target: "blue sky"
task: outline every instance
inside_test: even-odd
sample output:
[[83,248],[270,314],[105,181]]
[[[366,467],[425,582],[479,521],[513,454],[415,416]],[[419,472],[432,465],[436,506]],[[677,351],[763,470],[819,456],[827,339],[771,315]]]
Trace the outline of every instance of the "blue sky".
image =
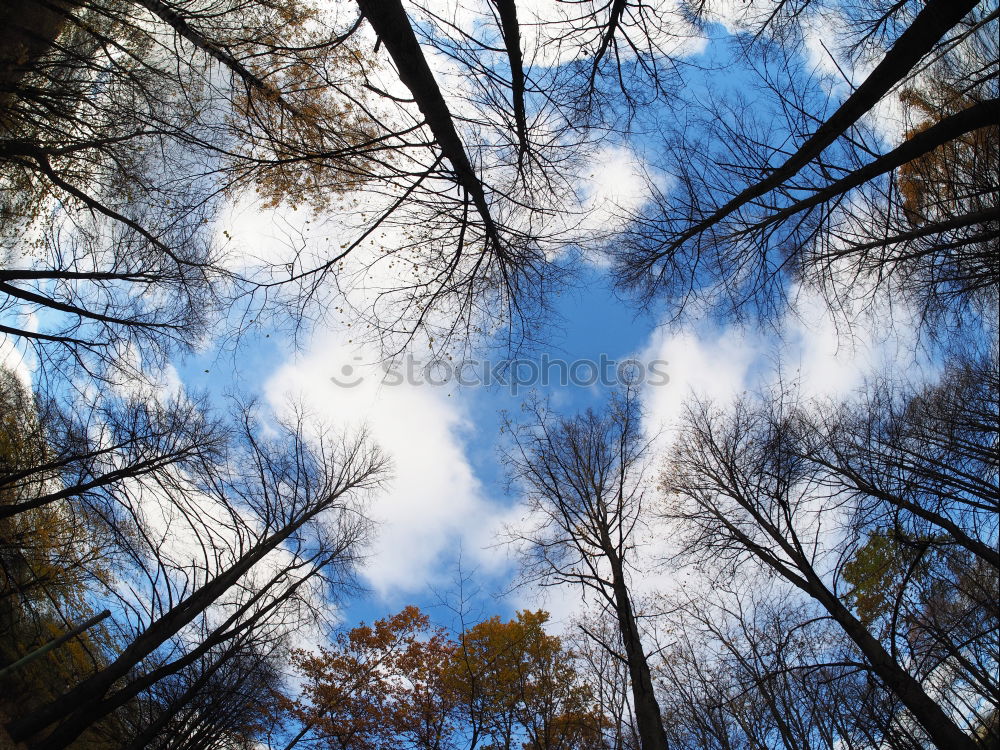
[[[504,524],[517,523],[520,516],[516,491],[508,493],[497,451],[501,411],[516,413],[529,392],[502,387],[379,386],[378,351],[357,343],[341,318],[331,315],[294,345],[284,325],[252,329],[231,350],[214,345],[161,374],[164,385],[181,383],[192,391],[208,391],[222,409],[227,392],[256,396],[279,415],[292,398],[306,405],[319,419],[348,431],[366,425],[397,461],[396,479],[387,491],[371,501],[371,512],[382,528],[360,577],[372,593],[349,602],[342,615],[347,623],[382,616],[411,603],[430,610],[435,618],[447,625],[447,611],[433,606],[452,591],[460,552],[465,573],[476,572],[478,614],[511,616],[513,608],[542,604],[528,589],[497,600],[493,594],[508,587],[517,570],[495,538]],[[841,341],[821,303],[806,293],[797,312],[782,321],[787,339],[779,345],[772,332],[693,321],[682,327],[661,325],[659,310],[639,308],[616,296],[603,266],[573,257],[579,276],[558,297],[542,342],[526,356],[598,361],[602,355],[613,361],[637,355],[641,361],[666,360],[670,383],[646,390],[644,403],[650,435],[670,426],[686,396],[693,390],[725,401],[743,389],[772,381],[779,361],[784,374],[799,378],[813,396],[842,397],[861,384],[865,374],[894,361],[913,358],[905,323],[888,339],[867,328],[853,347]],[[587,172],[595,176],[578,191],[594,215],[615,204],[634,209],[643,201],[643,183],[635,169],[656,167],[659,156],[656,138],[638,136],[632,142],[608,144],[594,152]],[[249,200],[228,208],[219,224],[236,256],[279,258],[291,230],[305,221],[305,212],[266,210]],[[685,96],[696,98],[736,91],[751,99],[760,94],[748,85],[751,76],[736,65],[724,26],[714,25],[705,46],[688,49]],[[598,387],[549,388],[554,405],[567,414],[600,404],[609,394]],[[804,70],[828,74],[835,70],[815,35],[804,43]],[[350,390],[330,382],[343,366],[361,361],[364,383]],[[560,619],[572,612],[575,591],[546,601]],[[653,113],[671,118],[672,111]]]
[[[449,624],[449,613],[439,602],[453,596],[460,556],[465,574],[474,574],[474,615],[511,615],[514,608],[543,605],[555,610],[555,627],[573,611],[575,592],[560,592],[542,601],[531,589],[496,598],[512,581],[517,569],[496,541],[497,530],[519,519],[517,491],[508,492],[497,452],[501,411],[516,413],[529,391],[512,392],[509,387],[380,386],[376,351],[356,345],[342,322],[326,320],[294,347],[279,328],[258,330],[243,338],[235,351],[210,351],[178,365],[178,377],[188,388],[208,390],[218,397],[232,390],[259,396],[279,414],[290,397],[307,405],[319,418],[350,430],[364,423],[397,460],[397,477],[387,492],[372,501],[372,515],[381,522],[381,533],[362,576],[370,595],[350,601],[342,614],[347,624],[383,616],[411,603],[426,609],[442,624]],[[575,283],[560,294],[540,345],[524,356],[570,360],[665,359],[671,382],[647,391],[644,405],[651,434],[670,425],[688,393],[698,392],[726,400],[743,389],[772,381],[779,361],[783,373],[804,381],[808,394],[835,397],[846,395],[871,371],[895,359],[910,346],[906,340],[890,342],[866,331],[856,347],[843,346],[821,304],[806,294],[798,316],[789,316],[783,323],[787,339],[779,348],[772,332],[693,322],[682,328],[659,325],[658,311],[639,308],[616,295],[604,267],[575,259],[579,273]],[[595,184],[581,189],[593,199],[636,205],[641,201],[641,181],[631,171],[630,160],[657,161],[656,140],[640,138],[594,155]],[[724,95],[718,84],[718,68],[732,63],[731,47],[722,26],[713,26],[711,43],[688,59],[686,96]],[[281,232],[271,227],[275,217],[248,205],[233,210],[223,223],[236,248],[267,256],[267,244],[280,243]],[[602,403],[608,394],[599,387],[550,387],[545,393],[562,412],[569,414]],[[728,67],[724,87],[752,97],[746,70]],[[349,363],[365,381],[356,388],[342,388],[329,380]],[[806,66],[824,66],[813,58]],[[482,354],[496,361],[500,353]]]
[[[348,429],[366,422],[397,461],[397,478],[387,491],[372,501],[372,515],[383,523],[370,564],[360,571],[370,595],[349,601],[342,615],[347,624],[383,616],[411,603],[427,610],[442,624],[451,624],[451,615],[439,600],[453,596],[461,556],[463,572],[474,577],[473,616],[511,615],[515,608],[544,606],[555,612],[553,627],[560,628],[579,602],[577,592],[523,590],[500,599],[495,596],[511,584],[517,569],[495,537],[498,530],[520,518],[517,491],[509,492],[498,454],[500,412],[516,413],[529,391],[512,394],[510,387],[380,386],[381,370],[370,364],[362,386],[344,389],[329,380],[346,363],[356,362],[355,348],[345,345],[345,331],[324,326],[298,350],[282,344],[282,334],[263,331],[242,341],[237,352],[196,356],[179,368],[179,378],[191,388],[207,388],[217,395],[235,388],[258,396],[280,413],[285,398],[297,398],[323,420]],[[772,331],[697,322],[682,328],[661,325],[655,315],[638,311],[617,297],[603,268],[585,266],[576,285],[561,295],[552,322],[551,347],[538,347],[531,356],[561,357],[569,361],[629,358],[666,360],[669,383],[646,390],[644,402],[650,433],[669,427],[688,393],[696,392],[726,401],[742,390],[772,382],[780,360],[783,374],[801,380],[808,395],[842,398],[862,383],[864,375],[897,360],[912,358],[904,328],[901,340],[884,339],[873,332],[849,347],[839,340],[832,320],[820,301],[806,295],[796,314],[784,321],[785,340],[779,342]],[[608,392],[597,387],[550,387],[546,393],[561,411],[568,414],[602,403]],[[647,582],[651,587],[662,582],[655,574]]]

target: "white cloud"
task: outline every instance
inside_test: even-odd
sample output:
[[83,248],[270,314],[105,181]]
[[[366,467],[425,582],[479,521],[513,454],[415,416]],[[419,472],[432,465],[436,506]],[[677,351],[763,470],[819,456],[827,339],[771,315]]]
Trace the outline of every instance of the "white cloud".
[[670,379],[667,384],[647,386],[643,395],[647,432],[652,435],[662,430],[668,431],[674,427],[681,415],[684,403],[693,394],[725,403],[746,388],[751,368],[761,354],[762,342],[759,337],[749,333],[743,328],[732,326],[715,332],[687,329],[672,333],[663,328],[654,331],[647,346],[637,358],[646,364],[656,360],[666,363],[665,367]]
[[606,145],[594,153],[583,168],[576,189],[581,202],[577,210],[584,216],[574,232],[583,239],[595,233],[606,234],[618,231],[627,223],[621,218],[635,212],[650,197],[646,179],[646,166],[634,151],[620,146]]
[[[461,548],[471,564],[488,573],[504,565],[502,551],[486,549],[503,511],[491,504],[468,459],[463,443],[471,438],[474,428],[464,414],[461,404],[444,389],[428,385],[384,385],[373,353],[353,346],[342,331],[319,332],[303,355],[283,365],[265,386],[269,403],[280,413],[291,398],[301,401],[314,415],[344,430],[366,426],[370,434],[393,459],[393,479],[388,489],[376,495],[369,513],[380,523],[378,536],[362,575],[380,595],[421,591],[428,585],[444,585],[452,574],[445,562]],[[354,387],[342,387],[330,380],[335,375],[344,383],[360,382]]]
[[772,386],[780,379],[796,384],[800,395],[808,399],[845,399],[862,387],[867,378],[906,360],[909,377],[927,377],[928,363],[914,361],[917,338],[915,322],[908,317],[908,311],[898,305],[890,310],[889,300],[877,301],[869,311],[849,322],[850,311],[835,314],[818,292],[803,289],[790,295],[796,301],[773,331],[759,331],[735,324],[721,328],[690,327],[674,332],[664,328],[655,330],[638,358],[643,362],[665,361],[670,380],[666,385],[647,386],[643,395],[648,434],[665,429],[667,438],[680,417],[684,402],[694,395],[725,405],[743,391]]

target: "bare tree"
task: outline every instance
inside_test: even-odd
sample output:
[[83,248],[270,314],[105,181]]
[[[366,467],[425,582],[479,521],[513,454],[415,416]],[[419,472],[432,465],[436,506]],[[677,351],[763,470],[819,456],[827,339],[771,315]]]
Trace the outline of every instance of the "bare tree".
[[632,707],[628,662],[621,652],[618,622],[605,611],[594,616],[584,616],[566,636],[580,665],[579,669],[592,689],[596,712],[605,719],[605,743],[610,750],[632,750],[639,747],[639,739]]
[[[0,270],[1,331],[36,351],[45,364],[80,364],[93,374],[127,365],[134,346],[149,368],[168,353],[196,347],[244,289],[227,266],[214,224],[222,201],[253,189],[268,203],[316,203],[345,191],[367,177],[351,163],[350,155],[383,148],[341,88],[359,62],[357,51],[344,45],[333,19],[309,5],[244,2],[121,3],[93,0],[70,3],[22,3],[27,11],[8,28],[14,47],[27,45],[35,51],[14,63],[0,148],[0,220],[3,243]],[[38,328],[24,324],[24,316],[38,312],[45,324]]]
[[591,411],[571,420],[557,417],[540,402],[529,408],[533,423],[512,430],[514,446],[505,456],[513,477],[525,490],[531,529],[510,529],[511,540],[522,546],[527,578],[549,585],[574,584],[597,595],[599,603],[613,614],[628,670],[640,745],[644,750],[667,747],[663,725],[630,589],[630,567],[634,562],[636,528],[643,524],[644,458],[647,446],[642,435],[636,393],[630,389],[614,397],[602,415]]
[[149,715],[144,727],[140,724],[127,747],[137,750],[144,748],[203,748],[239,745],[250,746],[254,739],[265,734],[263,729],[278,719],[277,701],[282,693],[281,662],[288,654],[281,639],[271,641],[261,637],[263,631],[251,630],[221,647],[211,650],[188,668],[154,686],[143,700]]
[[[531,81],[532,50],[521,51],[510,9],[484,18],[485,40],[428,11],[408,12],[401,3],[357,3],[365,22],[356,35],[374,33],[376,50],[384,50],[385,62],[365,71],[366,106],[376,122],[384,152],[364,163],[369,177],[360,188],[368,206],[347,216],[350,228],[337,253],[297,253],[287,273],[277,273],[265,289],[278,296],[286,293],[299,313],[333,287],[345,292],[347,304],[385,344],[401,347],[422,329],[442,347],[464,345],[466,338],[489,338],[498,334],[515,343],[532,332],[550,302],[550,292],[569,269],[555,257],[567,235],[567,213],[556,208],[573,199],[572,171],[578,158],[577,141],[567,137],[565,122]],[[448,97],[428,61],[428,49],[441,52],[465,74],[466,96]],[[510,73],[484,61],[493,55],[489,33],[511,38],[505,47]],[[372,243],[379,249],[375,255],[364,251]]]
[[67,357],[94,370],[115,360],[131,344],[137,344],[150,357],[193,345],[217,305],[218,257],[207,231],[214,198],[195,188],[199,180],[172,182],[168,174],[192,173],[175,147],[187,126],[195,143],[204,130],[190,123],[191,107],[179,106],[180,81],[145,44],[157,48],[153,39],[116,8],[74,3],[39,7],[21,17],[20,37],[36,39],[39,31],[30,24],[40,14],[58,18],[47,47],[27,63],[11,93],[0,151],[0,207],[4,254],[0,276],[5,311],[22,315],[39,311],[48,324],[37,330],[5,315],[3,330],[48,358]]
[[162,485],[169,480],[164,470],[170,467],[184,471],[195,472],[218,459],[227,434],[220,423],[209,416],[205,404],[182,395],[160,401],[148,401],[141,397],[120,397],[110,394],[89,403],[52,398],[40,398],[35,436],[42,449],[8,467],[0,475],[0,486],[18,499],[0,506],[0,518],[6,518],[62,501],[71,500],[77,504],[112,505],[116,488],[127,493],[126,480],[141,480],[149,474]]
[[248,412],[237,451],[227,457],[224,473],[215,472],[206,486],[191,488],[183,499],[168,491],[167,507],[178,509],[184,520],[156,529],[147,524],[136,524],[133,559],[136,575],[121,582],[125,589],[118,594],[126,648],[106,666],[52,702],[9,724],[11,734],[27,740],[53,725],[53,730],[34,739],[34,747],[65,747],[93,723],[160,682],[251,631],[270,632],[272,640],[314,611],[313,606],[323,600],[316,587],[326,585],[335,593],[347,587],[369,524],[352,497],[377,487],[385,471],[385,459],[365,440],[334,442],[328,438],[311,445],[300,421],[282,429],[279,439],[263,440]]
[[911,750],[924,746],[923,738],[901,706],[858,657],[857,650],[837,626],[815,603],[797,597],[784,586],[750,573],[734,575],[723,567],[710,570],[710,579],[696,591],[687,592],[682,606],[674,606],[671,622],[675,640],[664,652],[658,670],[672,688],[664,699],[671,719],[668,730],[672,747],[683,748],[765,747],[804,748],[861,748],[880,746]]
[[[836,472],[810,459],[799,441],[811,432],[801,410],[786,396],[771,392],[760,403],[745,397],[726,413],[698,401],[689,407],[686,423],[663,480],[669,501],[667,513],[689,534],[686,554],[725,563],[733,569],[754,563],[807,594],[819,604],[859,650],[869,668],[895,696],[938,747],[975,747],[975,743],[956,722],[975,722],[976,707],[968,705],[953,706],[932,687],[934,667],[928,662],[904,658],[896,638],[873,628],[873,622],[851,606],[845,587],[846,579],[864,577],[858,569],[869,570],[863,562],[852,571],[846,560],[866,514],[853,491],[845,492]],[[972,625],[972,642],[988,639],[989,626]],[[872,451],[851,463],[858,466],[879,456]],[[979,603],[954,603],[962,613],[978,607]],[[916,585],[913,566],[903,580]],[[979,646],[971,646],[967,653],[974,654]],[[964,657],[954,654],[959,664]]]
[[1000,381],[992,356],[958,360],[946,368],[939,382],[925,387],[907,387],[888,380],[876,381],[860,399],[837,409],[816,410],[805,415],[795,440],[802,458],[828,472],[828,484],[852,495],[862,510],[864,522],[876,527],[897,529],[913,538],[948,538],[948,544],[961,547],[997,570],[1000,560],[993,545],[1000,502],[996,481],[998,416],[997,404]]
[[673,95],[680,86],[680,70],[683,45],[702,32],[697,3],[659,7],[629,0],[584,0],[541,10],[534,21],[549,59],[559,61],[560,76],[552,85],[550,96],[557,98],[568,111],[569,120],[577,127],[607,129],[620,133],[628,129],[635,115],[655,105],[670,106]]
[[[422,41],[453,53],[479,91],[454,113],[432,72],[410,17],[399,3],[375,8],[360,4],[361,17],[299,3],[195,2],[117,4],[93,0],[56,8],[58,31],[17,76],[8,137],[0,148],[0,195],[10,235],[0,282],[11,314],[43,310],[54,324],[41,331],[4,319],[5,330],[42,352],[60,352],[72,361],[115,362],[119,339],[135,341],[149,355],[192,346],[238,291],[247,322],[289,308],[300,321],[321,314],[327,294],[364,288],[371,293],[347,300],[379,334],[405,340],[422,328],[438,334],[496,334],[506,323],[522,333],[532,328],[564,268],[552,261],[568,235],[566,203],[574,198],[573,174],[585,130],[568,128],[554,98],[536,83],[531,65],[537,50],[524,50],[513,3],[497,7],[492,32],[505,36],[509,74],[484,62],[492,43],[468,37],[456,48],[439,35]],[[252,188],[267,205],[305,205],[328,217],[335,203],[339,247],[289,247],[289,259],[239,280],[227,269],[211,224],[222,198],[240,196]],[[40,252],[28,253],[22,229],[40,226]],[[365,210],[352,210],[353,190],[364,196]],[[370,26],[377,36],[374,53],[365,52]],[[410,96],[391,93],[396,75]],[[19,34],[35,39],[40,32],[28,25]],[[93,79],[109,81],[93,91]]]
[[[663,297],[679,312],[691,301],[728,313],[751,309],[767,317],[783,310],[790,283],[799,280],[821,288],[830,301],[851,311],[850,303],[871,304],[873,287],[901,293],[931,322],[961,319],[972,311],[995,311],[997,271],[984,250],[996,235],[996,155],[994,130],[998,107],[993,14],[970,3],[929,2],[918,11],[904,3],[853,21],[870,36],[884,32],[890,45],[873,71],[828,116],[829,97],[815,95],[816,81],[796,72],[794,48],[771,50],[761,59],[760,83],[774,102],[769,109],[758,100],[751,106],[733,97],[706,111],[698,126],[675,134],[665,145],[672,157],[668,169],[676,178],[669,190],[653,188],[655,199],[635,219],[617,253],[619,283],[640,292],[644,300]],[[901,143],[889,143],[867,123],[876,108],[900,96],[912,102],[915,91],[942,87],[952,94],[938,95],[932,116],[907,130]],[[903,192],[920,190],[909,175],[928,174],[937,210],[917,220]],[[968,165],[966,171],[932,172],[944,160]]]

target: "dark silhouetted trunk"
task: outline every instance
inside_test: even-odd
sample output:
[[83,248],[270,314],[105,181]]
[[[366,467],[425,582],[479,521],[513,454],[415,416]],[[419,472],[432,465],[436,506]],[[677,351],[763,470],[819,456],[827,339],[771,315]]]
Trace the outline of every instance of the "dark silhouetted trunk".
[[659,256],[663,257],[678,249],[683,243],[708,229],[727,216],[779,186],[792,177],[851,127],[869,111],[931,51],[937,43],[977,5],[976,0],[929,0],[914,20],[868,77],[834,113],[784,163],[765,178],[744,190],[710,215],[692,225],[671,242]]
[[473,169],[444,98],[416,38],[400,0],[358,0],[359,7],[395,63],[400,80],[411,93],[444,156],[451,162],[456,181],[468,195],[480,216],[488,240],[498,250],[502,250],[502,244],[486,198],[484,187]]
[[52,724],[70,716],[53,734],[34,747],[57,748],[67,746],[96,719],[92,710],[100,704],[114,684],[138,666],[141,662],[175,635],[221,596],[255,565],[305,524],[328,506],[323,503],[274,534],[246,553],[230,568],[204,584],[188,598],[176,605],[145,629],[123,652],[114,662],[61,696],[26,716],[11,722],[8,727],[11,737],[20,742],[28,740]]
[[525,104],[525,81],[519,29],[515,0],[495,0],[501,24],[501,29],[510,66],[512,105],[518,142],[518,167],[523,170],[523,161],[529,149]]

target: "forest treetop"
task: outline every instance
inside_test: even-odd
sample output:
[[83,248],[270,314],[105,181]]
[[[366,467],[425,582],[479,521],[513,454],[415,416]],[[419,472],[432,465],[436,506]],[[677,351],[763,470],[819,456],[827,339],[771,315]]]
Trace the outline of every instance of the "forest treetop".
[[[30,748],[113,747],[544,748],[988,748],[997,731],[997,334],[1000,329],[1000,11],[995,0],[866,0],[466,2],[207,0],[9,0],[0,11],[0,614],[3,731]],[[604,401],[566,392],[538,394],[496,422],[506,446],[492,466],[495,437],[481,404],[413,388],[332,388],[332,368],[414,352],[442,356],[558,345],[561,332],[630,356],[676,334],[679,373],[703,351],[695,335],[718,336],[725,355],[699,369],[706,381],[732,380],[722,399],[675,395],[677,419],[661,434],[651,415],[659,394],[628,382]],[[487,545],[504,525],[525,585],[574,592],[580,606],[561,637],[543,610],[472,618],[461,586],[443,596],[450,632],[412,606],[356,627],[338,620],[389,554],[413,579],[450,563],[455,540]],[[829,399],[815,396],[784,356],[812,334],[794,325],[812,306],[829,325],[834,370],[843,346],[894,331],[909,349],[883,369],[863,362]],[[739,360],[751,340],[771,339],[775,363]],[[659,333],[621,322],[623,309],[648,316]],[[307,399],[275,395],[286,384],[309,384]],[[510,498],[492,485],[506,469]]]

